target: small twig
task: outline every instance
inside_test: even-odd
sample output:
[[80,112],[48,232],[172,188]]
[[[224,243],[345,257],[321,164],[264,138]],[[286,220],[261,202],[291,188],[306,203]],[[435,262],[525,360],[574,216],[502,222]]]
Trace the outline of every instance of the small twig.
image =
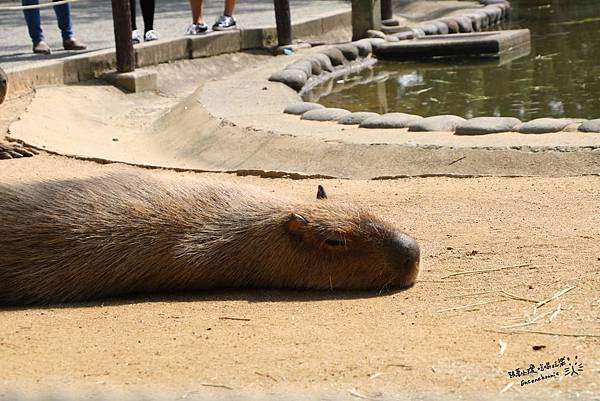
[[259,376],[271,379],[272,380],[275,382],[278,382],[278,380],[272,376],[268,374],[263,373],[256,371],[254,373]]
[[348,391],[352,396],[363,399],[372,400],[372,398],[366,396],[360,393],[357,390],[353,389],[348,390]]
[[504,393],[510,389],[513,385],[515,383],[511,382],[507,384],[500,392],[500,394]]
[[222,388],[230,390],[233,390],[233,388],[225,385],[218,384],[200,383],[201,386],[209,387]]
[[252,319],[244,318],[226,317],[219,317],[220,320],[226,320],[243,321],[249,321]]
[[547,299],[543,300],[539,302],[535,305],[535,309],[536,309],[558,298],[577,287],[576,285],[573,285],[557,292],[551,297]]
[[498,291],[504,296],[505,296],[511,299],[516,300],[528,302],[533,303],[537,303],[538,301],[532,299],[516,296],[507,292],[503,290]]
[[442,279],[445,279],[451,277],[466,275],[483,273],[490,272],[498,271],[507,269],[523,267],[527,267],[531,264],[527,263],[525,264],[513,265],[500,267],[496,268],[469,271],[465,271],[453,273],[446,276],[443,276]]
[[456,307],[439,310],[437,312],[439,313],[448,311],[452,311],[456,310],[465,309],[476,306],[493,303],[504,302],[507,300],[505,299],[501,299],[499,300],[485,301],[467,305],[464,305]]
[[505,326],[501,326],[501,328],[506,329],[513,328],[522,327],[535,324],[537,324],[540,322],[533,321],[529,321],[527,322],[521,323]]
[[459,295],[449,296],[445,298],[459,298],[476,296],[483,295],[496,294],[500,294],[514,300],[526,301],[527,302],[536,303],[539,301],[535,300],[526,298],[513,295],[503,290],[494,290],[490,291],[486,291],[477,293],[472,293]]
[[409,365],[403,364],[397,363],[399,364],[389,364],[385,365],[386,369],[388,367],[398,367],[407,370],[413,370],[413,367]]
[[372,380],[383,375],[383,373],[379,372],[378,372],[374,374],[370,376],[369,375],[369,380]]
[[448,164],[448,166],[452,165],[466,158],[466,156],[463,156],[461,157],[457,159],[456,159]]
[[559,303],[555,311],[553,311],[548,320],[550,321],[548,322],[552,322],[560,312],[562,310],[561,307],[562,304]]
[[575,333],[565,333],[555,332],[543,331],[525,330],[503,331],[491,331],[504,334],[533,334],[550,335],[570,337],[583,337],[596,338],[600,338],[600,334]]

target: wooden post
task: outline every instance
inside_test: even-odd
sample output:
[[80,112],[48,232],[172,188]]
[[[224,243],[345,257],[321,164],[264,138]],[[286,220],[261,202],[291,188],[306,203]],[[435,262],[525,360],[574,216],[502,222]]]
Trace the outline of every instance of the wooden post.
[[291,18],[290,11],[289,0],[274,0],[275,13],[277,30],[278,41],[279,46],[284,46],[292,44],[292,39]]
[[132,37],[131,17],[130,4],[129,0],[112,0],[112,7],[115,41],[117,64],[117,70],[119,73],[132,72],[135,68],[135,57],[133,48]]
[[380,0],[352,0],[352,20],[353,40],[365,38],[368,30],[381,30],[381,5]]
[[388,20],[393,19],[393,15],[392,2],[391,0],[381,0],[381,19],[385,21],[386,20]]

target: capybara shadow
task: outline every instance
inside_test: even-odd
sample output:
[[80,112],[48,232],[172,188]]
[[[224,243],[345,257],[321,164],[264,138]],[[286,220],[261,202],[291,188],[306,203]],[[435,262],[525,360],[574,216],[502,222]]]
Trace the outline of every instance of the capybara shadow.
[[360,290],[374,293],[412,286],[419,271],[420,253],[416,240],[366,210],[349,203],[329,200],[323,188],[319,188],[315,201],[305,202],[275,195],[251,186],[221,183],[214,180],[152,174],[141,170],[139,173],[116,173],[94,178],[63,180],[0,186],[0,306],[39,305],[70,303],[144,294],[197,294],[192,297],[203,299],[203,290],[248,289],[327,290],[320,293],[304,293],[305,297],[326,296],[337,291]]
[[248,303],[277,302],[283,303],[316,302],[336,300],[346,300],[367,299],[398,294],[410,289],[412,285],[407,287],[381,290],[319,290],[309,289],[305,290],[291,289],[269,289],[253,288],[243,289],[237,288],[182,292],[177,294],[165,293],[132,294],[114,297],[75,302],[9,306],[0,306],[0,312],[26,310],[33,308],[43,310],[54,310],[76,308],[91,308],[130,305],[146,303],[165,303],[212,302],[244,301]]

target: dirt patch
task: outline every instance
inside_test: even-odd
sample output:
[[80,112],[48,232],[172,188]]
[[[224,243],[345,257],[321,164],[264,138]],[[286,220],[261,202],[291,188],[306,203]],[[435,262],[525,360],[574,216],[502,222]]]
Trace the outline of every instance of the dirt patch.
[[[535,334],[508,334],[504,331],[529,330],[578,335],[599,335],[600,303],[597,288],[600,277],[600,177],[550,178],[485,178],[469,179],[429,178],[375,181],[265,179],[219,175],[222,179],[254,184],[275,192],[312,200],[318,182],[325,185],[330,197],[358,201],[417,237],[422,247],[422,271],[418,285],[406,291],[387,294],[267,291],[230,291],[118,300],[60,307],[0,311],[0,382],[5,386],[44,388],[50,384],[90,390],[111,387],[135,391],[151,386],[182,396],[190,391],[235,394],[242,392],[271,393],[333,394],[341,399],[356,394],[383,399],[399,394],[454,397],[494,396],[511,382],[515,382],[504,396],[562,398],[596,394],[600,364],[600,338]],[[59,177],[96,175],[126,167],[119,165],[103,165],[43,155],[31,159],[2,162],[2,182],[22,182]],[[561,378],[520,386],[520,378],[510,379],[508,371],[577,355],[584,369],[574,378],[557,369]],[[534,306],[532,302],[512,299],[496,291],[539,302],[572,285],[574,289],[540,307],[536,315],[551,312],[532,326],[501,328],[531,320]],[[521,265],[521,267],[443,278],[451,273]],[[469,309],[443,310],[478,303]],[[507,345],[501,356],[500,339]],[[209,388],[205,384],[230,387]],[[548,318],[558,309],[551,323]]]

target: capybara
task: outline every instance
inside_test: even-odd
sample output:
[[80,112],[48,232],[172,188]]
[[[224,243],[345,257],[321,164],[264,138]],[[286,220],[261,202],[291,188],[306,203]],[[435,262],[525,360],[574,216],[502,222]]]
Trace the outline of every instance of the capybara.
[[0,305],[44,304],[82,301],[121,295],[154,292],[175,292],[230,288],[347,289],[382,289],[408,287],[415,282],[419,267],[420,251],[414,239],[364,210],[346,203],[327,199],[323,188],[318,189],[320,199],[306,202],[280,197],[253,187],[220,183],[214,180],[125,172],[93,178],[49,181],[30,184],[0,185]]

